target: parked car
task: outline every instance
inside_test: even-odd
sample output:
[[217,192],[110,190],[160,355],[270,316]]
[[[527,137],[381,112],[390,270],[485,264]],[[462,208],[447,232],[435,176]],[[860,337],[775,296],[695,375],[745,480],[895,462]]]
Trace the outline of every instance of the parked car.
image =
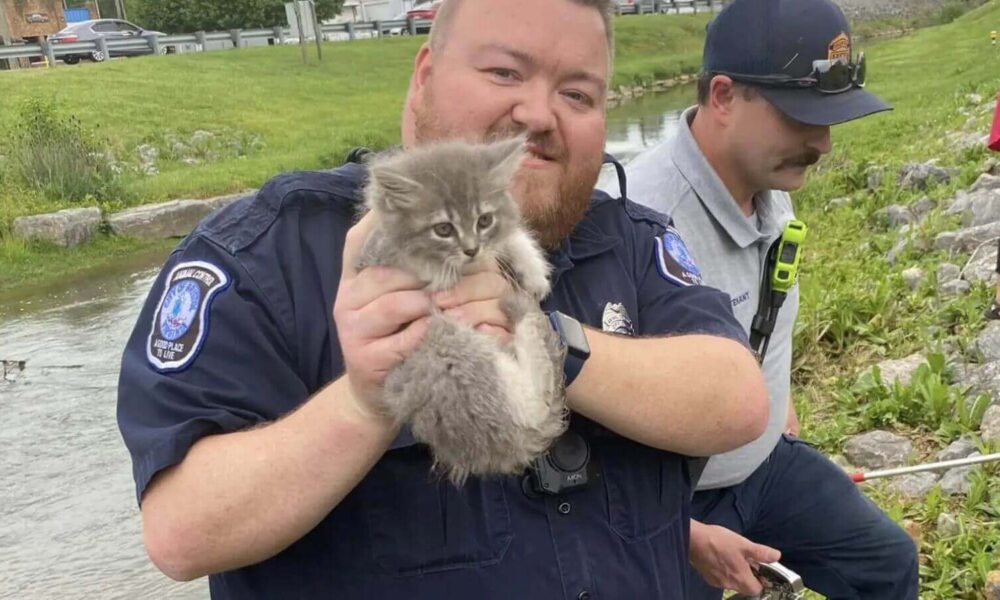
[[[93,41],[102,37],[109,41],[135,38],[150,34],[165,35],[161,32],[146,30],[127,21],[114,19],[99,19],[74,23],[63,29],[48,40],[55,45],[69,43]],[[88,59],[99,63],[111,57],[151,54],[152,50],[148,46],[138,50],[131,50],[109,49],[110,57],[106,56],[98,49],[86,53],[65,55],[61,57],[66,64],[76,64],[82,59]],[[161,53],[167,53],[167,47],[161,47]]]
[[[433,0],[435,1],[423,2],[414,5],[412,9],[395,16],[393,20],[405,20],[411,18],[415,20],[433,21],[443,1],[444,0]],[[395,27],[389,30],[390,35],[402,35],[410,33],[406,27]],[[416,26],[416,33],[421,34],[427,34],[430,30],[430,25],[425,26]]]

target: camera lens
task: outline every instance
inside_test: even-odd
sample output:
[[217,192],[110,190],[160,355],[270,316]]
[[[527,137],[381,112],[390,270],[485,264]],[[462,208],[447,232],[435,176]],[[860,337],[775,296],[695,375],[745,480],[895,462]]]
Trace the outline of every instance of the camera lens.
[[589,449],[585,440],[577,433],[568,431],[556,441],[549,454],[550,462],[559,469],[565,472],[575,472],[581,470],[587,463],[589,456]]

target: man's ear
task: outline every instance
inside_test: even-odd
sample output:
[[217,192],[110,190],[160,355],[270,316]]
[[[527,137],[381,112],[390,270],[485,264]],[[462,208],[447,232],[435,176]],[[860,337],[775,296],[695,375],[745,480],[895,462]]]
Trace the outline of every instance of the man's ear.
[[432,72],[433,66],[433,53],[428,43],[424,43],[421,47],[414,60],[414,66],[409,85],[407,99],[407,110],[411,111],[415,111],[422,101],[426,88],[428,80]]
[[736,83],[729,77],[725,75],[715,75],[712,79],[709,86],[709,92],[707,101],[712,112],[724,117],[731,115],[736,101],[740,92]]

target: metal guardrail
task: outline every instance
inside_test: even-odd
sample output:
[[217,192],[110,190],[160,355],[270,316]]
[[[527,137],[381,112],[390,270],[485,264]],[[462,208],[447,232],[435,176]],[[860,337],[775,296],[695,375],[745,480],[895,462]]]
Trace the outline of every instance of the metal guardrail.
[[[158,54],[171,47],[196,44],[202,52],[209,43],[228,42],[235,48],[241,48],[243,40],[266,39],[282,45],[292,39],[293,29],[278,26],[270,29],[232,30],[225,32],[201,32],[161,36],[152,34],[134,38],[109,40],[103,37],[93,41],[62,43],[46,41],[36,44],[20,44],[0,47],[0,59],[47,58],[50,65],[54,65],[58,58],[69,55],[77,55],[101,52],[104,57],[109,57],[113,51],[149,51],[154,54]],[[329,24],[320,26],[320,35],[325,39],[341,39],[354,40],[360,37],[381,37],[395,30],[415,34],[420,29],[428,29],[433,21],[408,19],[353,23]],[[367,32],[369,36],[358,36]]]
[[683,11],[700,12],[718,12],[724,5],[726,0],[637,0],[631,4],[617,4],[616,11],[618,15],[665,13],[675,13],[679,14]]

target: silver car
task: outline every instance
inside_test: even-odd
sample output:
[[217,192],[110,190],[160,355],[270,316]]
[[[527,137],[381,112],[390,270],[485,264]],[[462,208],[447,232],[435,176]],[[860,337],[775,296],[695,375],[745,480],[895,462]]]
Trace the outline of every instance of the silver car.
[[[94,41],[101,37],[109,41],[137,38],[148,34],[166,35],[161,32],[146,30],[127,21],[114,19],[98,19],[74,23],[66,27],[50,38],[50,43],[57,45],[63,43],[70,43]],[[110,57],[106,56],[98,49],[86,53],[63,55],[62,60],[68,64],[76,64],[82,59],[89,59],[95,62],[100,62],[112,57],[151,54],[153,50],[148,47],[134,50],[109,50]],[[168,48],[162,47],[160,53],[166,53]]]

